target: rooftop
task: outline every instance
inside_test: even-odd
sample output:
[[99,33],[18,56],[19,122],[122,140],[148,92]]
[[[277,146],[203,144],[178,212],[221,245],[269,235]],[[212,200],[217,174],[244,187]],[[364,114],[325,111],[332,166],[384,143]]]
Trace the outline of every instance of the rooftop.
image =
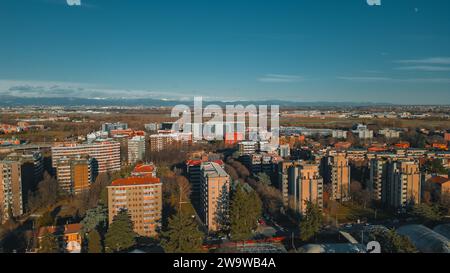
[[146,173],[153,172],[155,168],[153,164],[139,164],[137,165],[136,165],[133,171],[133,172],[140,173]]
[[438,184],[443,184],[449,182],[450,182],[450,179],[448,177],[442,176],[435,176],[431,178],[428,181],[428,182]]
[[70,224],[62,226],[48,226],[39,228],[38,235],[38,237],[42,237],[46,233],[51,233],[55,235],[70,234],[78,233],[81,231],[82,225],[78,223],[79,224]]
[[228,176],[228,175],[222,167],[218,164],[214,162],[203,162],[201,166],[202,170],[206,173],[207,176],[216,177],[223,177]]
[[129,177],[127,178],[123,178],[114,180],[111,184],[111,186],[128,186],[141,185],[152,184],[156,184],[160,183],[160,179],[159,178],[151,177]]

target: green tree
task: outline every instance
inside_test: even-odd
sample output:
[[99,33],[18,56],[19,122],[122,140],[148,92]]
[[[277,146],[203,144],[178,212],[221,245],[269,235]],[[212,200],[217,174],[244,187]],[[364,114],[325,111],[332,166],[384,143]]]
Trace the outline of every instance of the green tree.
[[320,230],[320,228],[322,224],[322,214],[319,207],[315,204],[309,201],[307,203],[307,208],[305,213],[302,217],[302,219],[300,225],[300,239],[304,241],[307,241],[317,234]]
[[413,216],[418,217],[421,221],[426,222],[436,222],[441,220],[442,219],[442,215],[440,209],[437,205],[419,204],[414,206],[412,212]]
[[222,189],[218,198],[217,204],[217,208],[215,218],[215,220],[218,225],[219,232],[224,235],[228,234],[230,230],[230,215],[229,217],[230,207],[229,192],[226,185],[224,185]]
[[169,219],[168,227],[167,231],[162,233],[162,240],[161,244],[167,253],[196,253],[202,251],[202,245],[204,234],[199,230],[194,218],[184,213],[177,211],[178,212]]
[[272,184],[270,177],[265,173],[260,173],[256,176],[258,180],[258,181],[263,184],[269,186]]
[[408,237],[399,234],[394,230],[374,229],[367,234],[369,241],[376,241],[380,243],[382,253],[413,253],[418,252]]
[[40,247],[38,252],[41,253],[58,253],[60,250],[58,241],[55,235],[51,234],[53,233],[46,232],[43,236],[40,241]]
[[252,230],[256,229],[258,220],[261,216],[262,208],[262,203],[257,194],[248,184],[243,185],[238,183],[236,190],[233,195],[231,202],[230,214],[231,230],[231,237],[235,240],[245,240],[251,238],[252,234]]
[[100,205],[95,208],[87,211],[85,216],[81,222],[82,226],[82,232],[83,234],[88,233],[95,229],[99,229],[100,231],[104,231],[106,228],[108,213],[106,208]]
[[103,248],[100,235],[97,230],[93,229],[89,232],[88,237],[88,253],[101,253],[103,252]]
[[136,241],[136,235],[133,229],[133,224],[131,218],[126,210],[121,210],[114,218],[112,223],[109,228],[105,237],[105,250],[108,252],[118,252],[129,249],[135,245]]
[[443,165],[441,160],[437,159],[433,159],[433,160],[426,161],[426,162],[423,167],[426,172],[434,174],[448,174],[449,170],[446,169]]

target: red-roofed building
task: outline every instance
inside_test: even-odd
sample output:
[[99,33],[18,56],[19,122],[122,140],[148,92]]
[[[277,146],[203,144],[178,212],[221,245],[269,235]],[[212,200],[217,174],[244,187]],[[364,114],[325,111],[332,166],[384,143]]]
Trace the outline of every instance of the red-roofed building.
[[137,164],[131,174],[131,176],[136,177],[156,177],[156,170],[157,170],[156,166],[152,163],[147,163],[143,164]]
[[39,244],[44,236],[48,233],[50,233],[57,237],[59,243],[62,250],[69,253],[80,253],[81,249],[82,241],[81,232],[82,224],[69,224],[64,226],[53,226],[41,227],[39,228],[37,236]]
[[111,130],[110,133],[111,137],[126,136],[130,138],[137,136],[145,136],[145,131],[129,129],[119,129],[115,130]]
[[450,180],[448,176],[449,175],[445,176],[435,176],[427,180],[427,184],[428,182],[434,190],[435,189],[439,195],[446,194],[450,194]]
[[142,236],[156,236],[157,232],[156,231],[160,224],[162,209],[162,184],[159,178],[153,177],[131,177],[114,180],[108,188],[108,201],[109,223],[113,222],[115,216],[122,210],[127,210],[131,217],[135,232]]
[[336,150],[346,150],[350,148],[351,148],[352,144],[349,142],[336,142],[334,146]]
[[409,149],[410,147],[410,143],[408,142],[400,142],[396,144],[395,143],[395,148],[402,149]]
[[448,146],[447,144],[439,143],[433,143],[432,146],[434,149],[443,150],[448,150]]

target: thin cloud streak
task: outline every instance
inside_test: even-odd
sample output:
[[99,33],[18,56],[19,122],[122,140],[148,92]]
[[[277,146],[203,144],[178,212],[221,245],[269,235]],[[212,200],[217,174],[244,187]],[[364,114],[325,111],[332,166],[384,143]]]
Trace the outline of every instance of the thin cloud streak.
[[275,74],[274,74],[267,74],[262,77],[258,79],[258,81],[266,83],[291,83],[303,81],[304,79],[303,77],[296,75]]
[[418,59],[414,59],[402,60],[396,61],[397,63],[408,64],[426,64],[445,65],[450,65],[450,57],[432,57],[430,58]]
[[337,79],[341,80],[357,82],[380,82],[401,83],[418,83],[416,84],[425,83],[433,84],[444,83],[450,83],[450,78],[407,78],[403,79],[399,78],[379,77],[362,77],[344,76],[340,76],[342,77],[337,77]]
[[398,70],[415,71],[434,72],[441,72],[450,71],[450,67],[439,66],[423,65],[421,66],[407,66],[399,67],[395,68]]

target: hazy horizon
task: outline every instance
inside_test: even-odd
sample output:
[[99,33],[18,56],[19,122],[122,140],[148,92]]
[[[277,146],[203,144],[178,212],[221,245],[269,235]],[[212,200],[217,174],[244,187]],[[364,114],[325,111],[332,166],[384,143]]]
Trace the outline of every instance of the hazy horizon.
[[366,0],[340,1],[325,0],[279,1],[234,0],[212,3],[206,0],[190,1],[153,1],[81,0],[80,6],[69,6],[65,0],[5,0],[0,3],[0,31],[4,40],[0,44],[0,96],[14,96],[20,98],[61,98],[70,97],[96,99],[142,98],[172,100],[191,100],[195,96],[202,96],[206,100],[234,101],[251,100],[255,101],[276,100],[298,102],[364,102],[421,105],[450,104],[450,19],[447,14],[450,9],[450,2],[445,0],[428,1],[416,0],[381,1],[381,6],[369,6]]

